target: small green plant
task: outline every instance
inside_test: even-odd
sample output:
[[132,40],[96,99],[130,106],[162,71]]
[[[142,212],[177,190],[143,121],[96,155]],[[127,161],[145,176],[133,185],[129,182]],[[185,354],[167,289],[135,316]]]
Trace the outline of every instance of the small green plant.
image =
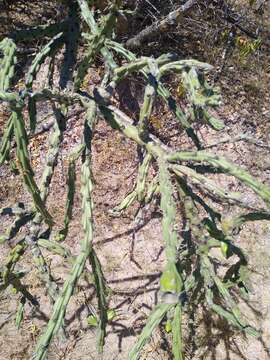
[[[142,208],[155,199],[160,199],[160,208],[162,212],[162,228],[165,247],[166,259],[160,280],[160,300],[151,313],[129,356],[130,360],[139,359],[143,347],[159,324],[166,318],[166,331],[172,333],[172,351],[175,360],[183,360],[182,313],[188,313],[188,302],[205,303],[209,309],[228,321],[231,325],[249,335],[259,336],[259,332],[243,320],[232,290],[239,289],[239,296],[248,294],[248,258],[234,241],[234,230],[245,222],[270,218],[267,209],[255,208],[243,200],[240,193],[230,192],[196,170],[194,165],[206,165],[213,170],[232,176],[251,189],[264,201],[266,208],[270,208],[270,188],[233,163],[204,149],[193,129],[193,124],[197,122],[205,123],[217,131],[224,129],[224,124],[212,115],[211,110],[221,104],[221,97],[218,90],[209,85],[205,75],[212,70],[211,65],[194,60],[180,60],[170,53],[156,58],[144,57],[138,58],[114,39],[114,29],[120,7],[120,1],[113,1],[105,14],[101,14],[97,22],[87,0],[69,1],[69,19],[65,22],[19,31],[2,40],[0,50],[2,54],[0,72],[0,99],[9,104],[10,116],[1,142],[0,163],[10,162],[11,144],[15,143],[21,176],[32,199],[32,203],[1,209],[1,216],[12,215],[15,219],[12,225],[1,237],[1,243],[11,241],[23,225],[30,223],[30,233],[20,240],[11,250],[1,269],[1,290],[13,286],[21,295],[16,318],[16,325],[20,327],[24,314],[24,306],[28,302],[36,306],[36,300],[27,289],[24,279],[25,274],[16,267],[26,252],[31,251],[35,265],[40,273],[54,306],[50,319],[38,342],[33,356],[34,360],[44,360],[52,339],[64,326],[65,313],[70,299],[88,260],[91,265],[98,301],[99,314],[88,318],[88,322],[98,328],[98,347],[101,353],[105,339],[107,322],[112,319],[112,313],[107,304],[108,289],[93,244],[93,202],[92,159],[91,144],[97,121],[101,116],[114,129],[133,141],[141,148],[144,158],[139,168],[137,180],[133,191],[111,212],[120,216],[127,207],[138,200]],[[81,146],[72,150],[69,159],[66,207],[63,228],[54,236],[42,240],[42,227],[45,223],[51,235],[54,222],[46,203],[61,144],[66,135],[64,130],[68,108],[77,103],[86,111]],[[55,115],[55,122],[50,135],[46,162],[39,185],[35,180],[28,148],[29,135],[36,130],[37,116],[37,102],[50,101]],[[151,117],[157,97],[165,102],[179,124],[194,143],[194,151],[173,150],[150,132]],[[35,90],[32,83],[47,57],[53,62],[57,53],[65,43],[67,51],[66,61],[76,60],[77,72],[70,74],[73,90],[57,89],[50,80],[47,88]],[[112,103],[115,88],[123,79],[141,73],[145,80],[144,97],[137,123]],[[65,239],[68,234],[74,200],[76,171],[75,165],[80,159],[81,165],[82,228],[84,232],[79,255],[74,259],[64,246]],[[24,88],[19,92],[14,91],[13,75],[16,63],[16,45],[18,41],[50,38],[33,60],[26,77]],[[43,255],[42,247],[63,256],[66,261],[71,261],[72,269],[62,288],[58,287],[51,274],[51,270]],[[100,85],[87,93],[84,80],[97,55],[101,55],[106,71]],[[236,218],[227,219],[196,193],[197,188],[209,195],[212,199],[240,207],[244,212]],[[181,76],[181,88],[188,100],[188,108],[181,108],[162,81],[169,72]],[[211,248],[220,248],[224,257],[228,258],[234,255],[238,260],[229,268],[224,276],[218,274],[211,252]],[[84,42],[85,50],[82,60],[77,64],[74,51],[75,39],[79,32]],[[183,209],[189,241],[182,236],[178,225],[179,203]],[[150,167],[154,162],[158,170],[150,185],[147,179]],[[81,33],[81,22],[87,25],[86,33]],[[204,209],[203,214],[199,209],[198,204]],[[124,59],[124,65],[117,64]]]
[[240,60],[243,61],[247,59],[249,55],[253,54],[261,47],[262,43],[262,39],[260,38],[258,38],[254,40],[249,40],[241,36],[236,36],[235,41],[235,43],[239,51]]

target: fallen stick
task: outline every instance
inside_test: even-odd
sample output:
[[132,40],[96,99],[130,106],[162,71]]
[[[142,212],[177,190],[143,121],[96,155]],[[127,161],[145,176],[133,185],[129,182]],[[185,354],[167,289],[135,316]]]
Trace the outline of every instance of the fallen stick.
[[159,21],[154,22],[153,24],[149,26],[144,29],[139,33],[132,38],[127,41],[125,45],[126,47],[131,49],[135,49],[140,47],[144,41],[152,37],[160,32],[166,32],[169,27],[177,24],[184,13],[185,13],[189,10],[196,4],[197,0],[188,0],[186,3],[180,6],[175,10],[169,13],[166,17]]

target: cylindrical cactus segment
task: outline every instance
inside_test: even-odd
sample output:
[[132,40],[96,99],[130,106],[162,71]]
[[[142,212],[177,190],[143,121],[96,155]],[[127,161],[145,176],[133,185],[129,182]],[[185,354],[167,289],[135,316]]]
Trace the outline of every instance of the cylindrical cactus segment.
[[6,128],[5,128],[1,143],[0,154],[0,165],[2,165],[8,158],[10,151],[11,139],[14,133],[13,122],[13,113],[9,118]]
[[108,15],[104,16],[102,24],[98,29],[98,31],[94,34],[92,39],[89,44],[89,48],[84,58],[80,64],[78,68],[77,74],[74,81],[74,85],[75,91],[79,90],[82,83],[86,75],[88,69],[97,54],[104,46],[105,41],[107,37],[109,37],[112,32],[116,19],[116,13],[115,13],[117,6],[113,4]]
[[86,237],[88,237],[88,241],[85,242],[86,250],[89,254],[89,261],[91,265],[94,277],[95,287],[97,292],[99,311],[99,318],[97,342],[99,352],[102,353],[106,334],[107,314],[106,285],[99,260],[94,250],[92,242],[93,232],[92,214],[93,212],[92,189],[91,153],[91,142],[96,123],[97,107],[94,101],[91,101],[87,110],[86,116],[84,136],[84,143],[86,148],[84,156],[84,161],[82,165],[82,187],[81,191],[83,196],[82,206],[83,210],[82,223]]
[[8,38],[4,38],[0,43],[0,51],[3,52],[3,57],[0,62],[0,90],[5,91],[9,89],[10,87],[10,82],[14,74],[14,68],[17,60],[15,54],[16,50],[16,46],[12,39]]
[[[36,350],[33,360],[40,360],[44,359],[48,346],[50,343],[52,338],[59,330],[64,318],[67,306],[78,281],[84,269],[87,260],[91,251],[93,235],[93,224],[92,213],[93,209],[92,192],[93,185],[92,184],[91,163],[90,158],[91,138],[85,138],[86,148],[83,158],[83,162],[81,168],[81,182],[82,204],[82,225],[85,237],[81,244],[81,252],[77,257],[72,268],[69,278],[66,281],[63,287],[61,294],[56,301],[53,309],[53,313],[48,323],[47,327],[38,344]],[[94,124],[96,113],[96,107],[95,103],[91,102],[91,107],[88,111],[87,118],[87,125]],[[87,130],[84,135],[89,134]]]
[[66,203],[65,207],[64,224],[63,228],[61,229],[55,239],[57,241],[64,241],[66,237],[68,232],[69,226],[72,216],[72,212],[75,192],[76,170],[76,161],[85,149],[85,145],[83,144],[77,147],[72,153],[69,157],[68,171],[67,180],[67,187],[68,187]]
[[207,107],[218,107],[221,103],[221,97],[217,90],[210,87],[205,80],[203,73],[198,73],[196,68],[197,67],[193,66],[187,69],[183,69],[182,74],[183,84],[187,90],[187,92],[190,102],[190,109],[191,117],[193,121],[198,121],[202,120],[204,121],[216,130],[221,130],[224,128],[224,124],[221,120],[216,118],[207,111]]
[[168,164],[164,158],[158,158],[159,170],[159,179],[161,198],[161,204],[160,204],[162,212],[163,212],[162,225],[163,238],[165,243],[166,249],[166,254],[167,262],[170,263],[176,264],[178,259],[177,257],[178,251],[179,241],[177,233],[175,229],[176,221],[176,208],[175,203],[173,197],[173,186],[172,186],[170,174],[168,170]]
[[147,153],[146,153],[143,160],[142,164],[140,164],[138,171],[137,184],[136,188],[137,196],[139,202],[143,202],[146,196],[146,181],[150,164],[152,158],[151,154]]
[[136,360],[140,359],[140,353],[142,349],[147,342],[150,338],[154,330],[160,323],[168,312],[169,311],[175,306],[171,304],[158,304],[150,314],[148,317],[146,324],[141,333],[137,341],[134,346],[131,350],[128,357],[128,360]]
[[25,296],[21,296],[21,298],[18,306],[16,315],[15,324],[17,328],[18,329],[19,329],[23,320],[24,311],[25,303],[26,305],[26,300]]
[[202,151],[192,152],[184,151],[182,152],[177,152],[170,154],[167,158],[169,162],[186,161],[205,162],[213,166],[218,169],[220,169],[224,172],[235,177],[241,181],[255,192],[259,196],[263,199],[267,206],[270,208],[270,188],[254,178],[245,170],[230,162],[223,157]]
[[149,120],[151,116],[153,108],[155,98],[157,91],[158,86],[158,82],[157,78],[159,73],[157,62],[153,60],[148,60],[148,67],[149,71],[148,74],[148,83],[145,88],[144,99],[140,112],[138,127],[140,137],[146,141],[148,137],[148,132]]
[[32,197],[35,206],[37,210],[43,217],[46,222],[50,225],[53,223],[51,215],[49,214],[41,197],[40,192],[36,183],[34,179],[34,175],[32,167],[31,167],[29,155],[27,147],[27,136],[25,128],[21,111],[18,110],[13,112],[13,121],[15,136],[17,147],[17,157],[21,166],[22,174],[25,183]]
[[[244,332],[248,334],[256,337],[260,336],[257,330],[251,326],[245,323],[242,318],[241,313],[238,307],[226,286],[219,278],[216,274],[213,265],[210,261],[208,256],[202,253],[201,258],[201,272],[205,282],[205,286],[207,294],[206,298],[209,306],[216,312],[223,317],[230,323],[237,327]],[[213,298],[214,298],[213,293],[212,287],[213,286],[209,287],[209,283],[214,283],[218,290],[226,305],[229,310],[224,309],[223,307],[214,303]]]
[[42,25],[33,27],[26,29],[21,29],[10,34],[10,38],[17,42],[20,41],[26,41],[47,37],[52,37],[61,32],[65,32],[68,29],[69,23],[66,19],[65,21],[52,24],[48,25]]
[[174,311],[174,315],[172,323],[172,333],[173,337],[172,342],[172,350],[174,358],[174,360],[182,360],[184,359],[183,355],[182,334],[181,324],[182,318],[182,311],[181,304],[177,304],[175,307]]
[[25,251],[26,245],[25,243],[21,241],[20,243],[19,243],[10,251],[6,261],[6,264],[4,265],[3,278],[4,283],[7,283],[10,273],[14,271],[15,266]]
[[36,56],[32,62],[32,64],[26,76],[26,80],[25,83],[27,88],[30,89],[32,88],[32,85],[37,73],[39,70],[42,64],[48,56],[52,56],[55,51],[63,44],[63,39],[64,37],[62,32],[52,38],[49,42],[49,43],[44,46]]

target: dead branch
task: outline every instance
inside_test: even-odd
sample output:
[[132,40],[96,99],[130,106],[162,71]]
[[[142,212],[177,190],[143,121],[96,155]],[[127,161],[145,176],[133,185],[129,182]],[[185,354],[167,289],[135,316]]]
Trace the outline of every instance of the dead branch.
[[197,3],[197,0],[188,0],[186,3],[180,6],[175,10],[169,13],[166,17],[159,21],[155,22],[151,25],[142,30],[142,31],[126,42],[126,46],[131,49],[135,49],[141,46],[143,42],[154,36],[159,33],[167,31],[170,26],[176,25],[180,21],[181,17]]

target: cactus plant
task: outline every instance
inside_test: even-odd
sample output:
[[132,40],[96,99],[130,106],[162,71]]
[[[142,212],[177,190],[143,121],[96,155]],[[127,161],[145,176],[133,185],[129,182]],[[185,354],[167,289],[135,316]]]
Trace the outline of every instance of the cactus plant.
[[[157,57],[138,57],[115,40],[114,32],[121,1],[113,1],[106,11],[97,15],[86,0],[69,1],[69,21],[17,31],[1,41],[0,99],[8,104],[11,113],[1,141],[0,165],[10,161],[13,155],[11,150],[14,142],[22,178],[32,198],[32,203],[0,210],[0,215],[16,216],[14,222],[0,238],[0,242],[10,242],[11,250],[1,270],[1,291],[12,285],[20,294],[16,320],[17,328],[22,323],[27,301],[36,304],[36,300],[22,283],[23,273],[17,271],[17,267],[26,252],[30,251],[53,304],[53,310],[49,321],[37,344],[33,359],[38,360],[44,359],[52,339],[64,325],[65,315],[68,304],[88,261],[92,269],[92,278],[97,294],[99,315],[94,317],[98,330],[98,348],[101,353],[105,341],[108,318],[108,289],[94,243],[93,211],[92,143],[97,121],[102,117],[112,129],[119,131],[138,146],[142,157],[138,167],[138,174],[133,189],[111,213],[119,216],[137,200],[141,209],[152,202],[158,202],[162,215],[162,231],[166,258],[160,278],[159,302],[151,312],[143,329],[129,355],[130,360],[139,359],[141,351],[155,329],[166,318],[166,330],[172,333],[172,353],[175,360],[182,360],[184,355],[182,314],[189,316],[189,301],[205,302],[209,309],[225,319],[236,328],[250,335],[259,336],[258,332],[244,321],[237,303],[232,294],[232,289],[248,287],[248,259],[243,250],[237,247],[234,240],[234,230],[245,222],[262,219],[269,220],[270,216],[267,209],[247,203],[240,194],[224,189],[204,174],[198,173],[193,165],[206,164],[216,171],[233,176],[249,188],[270,208],[270,188],[227,159],[204,150],[193,129],[193,124],[201,121],[219,132],[225,125],[211,114],[211,110],[221,104],[221,96],[218,90],[208,83],[206,74],[212,71],[212,65],[192,59],[178,59],[175,55],[167,54]],[[86,112],[80,145],[72,149],[68,158],[67,190],[64,220],[61,228],[55,231],[55,225],[46,200],[51,190],[50,186],[55,170],[62,139],[69,136],[64,130],[68,111],[75,104]],[[44,88],[33,87],[33,83],[47,57],[53,62],[62,45],[70,40],[69,56],[75,61],[76,55],[72,54],[78,34],[71,34],[71,21],[75,21],[84,43],[82,61],[77,65],[75,77],[68,58],[64,66],[63,73],[70,69],[69,80],[75,84],[67,90],[67,78],[59,82],[59,88],[50,80]],[[36,130],[39,102],[49,101],[55,116],[55,121],[49,137],[49,145],[39,187],[36,181],[34,171],[31,165],[28,141]],[[193,141],[196,150],[183,151],[178,143],[175,150],[152,133],[149,123],[157,99],[163,101],[177,121],[179,126]],[[143,74],[144,96],[136,119],[132,118],[118,107],[114,96],[118,84],[127,77],[131,78],[137,74]],[[82,228],[84,235],[79,254],[75,257],[66,247],[65,240],[69,233],[76,189],[76,164],[81,164]],[[46,43],[35,56],[26,75],[23,89],[18,92],[13,85],[16,60],[16,46],[21,41],[33,41],[46,38]],[[45,260],[42,248],[63,256],[63,260],[72,265],[69,276],[61,289],[55,282],[49,265]],[[215,200],[240,207],[244,212],[234,219],[224,218],[214,206],[206,204],[204,197],[196,192],[197,187]],[[82,86],[88,71],[99,54],[103,60],[106,73],[99,85],[91,89]],[[164,80],[169,73],[181,78],[188,105],[184,107],[173,98]],[[211,249],[218,247],[226,258],[235,255],[238,259],[222,278],[213,264]],[[178,203],[182,206],[190,237],[188,244],[182,236],[177,226],[180,213]],[[30,231],[13,246],[11,241],[28,222]],[[48,238],[41,237],[43,224],[50,230]],[[197,206],[198,202],[208,214],[202,219]],[[86,32],[82,33],[82,26],[76,22],[87,23]],[[153,177],[149,171],[152,165],[157,170]],[[192,293],[199,293],[200,297],[188,296]],[[191,257],[197,260],[190,266]]]

